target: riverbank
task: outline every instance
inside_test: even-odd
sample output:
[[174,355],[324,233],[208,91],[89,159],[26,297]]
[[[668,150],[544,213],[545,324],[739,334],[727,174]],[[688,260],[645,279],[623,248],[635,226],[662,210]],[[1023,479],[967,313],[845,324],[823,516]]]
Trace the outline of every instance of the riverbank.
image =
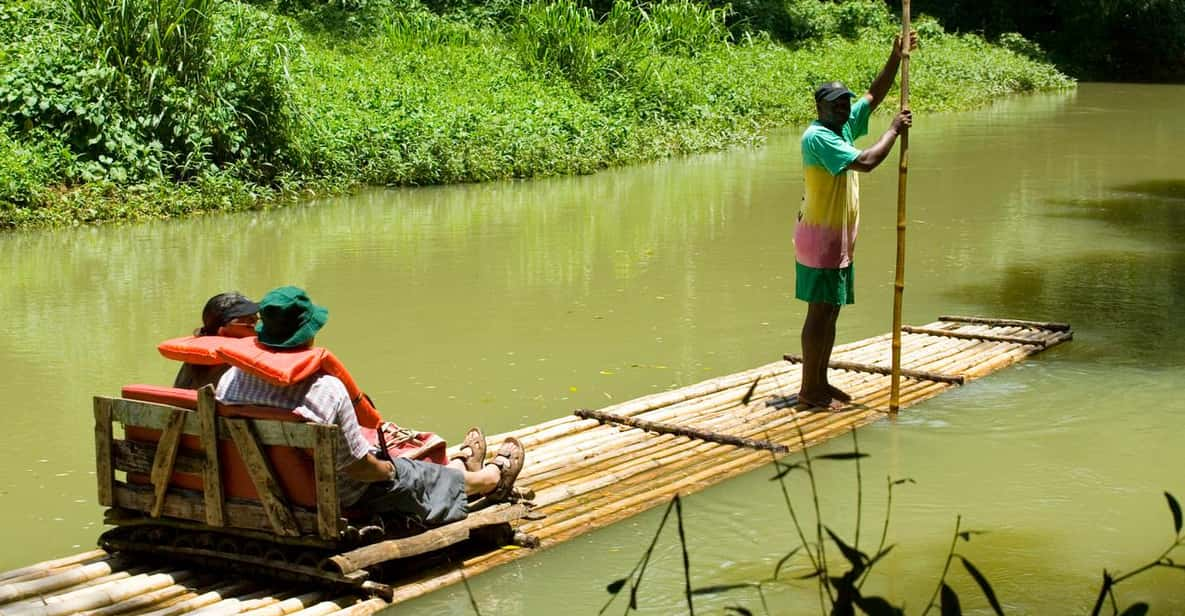
[[[368,185],[422,185],[589,173],[608,167],[730,147],[757,145],[769,128],[806,123],[813,117],[811,87],[825,78],[866,85],[884,63],[896,27],[879,3],[847,2],[847,11],[812,16],[815,35],[792,45],[775,42],[765,32],[730,29],[725,11],[691,3],[656,4],[648,13],[621,3],[601,17],[567,2],[528,4],[507,15],[438,14],[419,7],[377,5],[353,11],[319,9],[282,15],[266,7],[209,0],[205,39],[180,43],[174,57],[158,50],[149,63],[142,48],[79,57],[78,48],[122,49],[102,29],[86,25],[85,9],[109,0],[71,0],[72,14],[35,0],[26,0],[22,14],[7,8],[0,20],[0,110],[4,115],[0,144],[0,229],[175,217],[265,207]],[[972,35],[948,35],[936,21],[919,22],[922,47],[914,56],[911,101],[916,113],[970,109],[1002,95],[1072,86],[1072,81],[1050,66]],[[143,26],[120,22],[131,34]],[[135,61],[115,62],[121,52]]]

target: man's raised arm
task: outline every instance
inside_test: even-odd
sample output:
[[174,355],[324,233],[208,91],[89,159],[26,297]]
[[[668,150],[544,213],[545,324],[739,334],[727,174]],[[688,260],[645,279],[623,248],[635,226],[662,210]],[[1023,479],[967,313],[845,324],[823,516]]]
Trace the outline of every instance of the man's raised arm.
[[[871,110],[875,110],[884,99],[896,78],[902,55],[900,34],[895,39],[890,56],[882,70],[871,84],[868,91],[864,96],[869,103]],[[917,49],[917,31],[910,31],[910,50]]]

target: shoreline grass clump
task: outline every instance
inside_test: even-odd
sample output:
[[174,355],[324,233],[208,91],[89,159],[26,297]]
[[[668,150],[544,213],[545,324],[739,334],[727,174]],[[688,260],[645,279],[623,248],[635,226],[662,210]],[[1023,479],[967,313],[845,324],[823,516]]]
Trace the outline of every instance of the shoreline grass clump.
[[[832,77],[866,85],[881,67],[898,26],[884,6],[872,0],[782,2],[788,26],[767,30],[740,9],[689,1],[580,3],[571,0],[479,3],[405,0],[274,0],[252,4],[231,0],[23,0],[0,14],[0,228],[182,216],[199,211],[243,209],[284,202],[307,192],[339,191],[362,185],[421,185],[594,172],[606,167],[761,142],[764,130],[810,121],[812,84]],[[971,35],[949,35],[934,20],[920,20],[923,49],[916,54],[914,109],[922,112],[967,109],[1001,95],[1070,86],[1073,82],[1047,64]]]

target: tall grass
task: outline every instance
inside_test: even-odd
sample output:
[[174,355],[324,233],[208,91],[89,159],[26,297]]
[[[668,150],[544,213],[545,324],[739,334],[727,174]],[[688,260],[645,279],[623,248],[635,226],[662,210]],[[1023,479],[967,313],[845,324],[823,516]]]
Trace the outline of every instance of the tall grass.
[[95,47],[103,61],[124,74],[144,79],[151,85],[164,71],[182,84],[193,84],[205,77],[211,53],[212,13],[218,0],[65,0],[70,13],[80,26],[91,28],[96,38]]

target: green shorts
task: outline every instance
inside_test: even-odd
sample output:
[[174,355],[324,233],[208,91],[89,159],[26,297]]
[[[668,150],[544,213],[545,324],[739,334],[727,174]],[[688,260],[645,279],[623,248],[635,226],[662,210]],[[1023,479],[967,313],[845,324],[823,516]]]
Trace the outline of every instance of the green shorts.
[[812,268],[796,262],[796,298],[809,303],[823,303],[835,305],[854,304],[854,270],[852,264],[840,269],[830,269]]

